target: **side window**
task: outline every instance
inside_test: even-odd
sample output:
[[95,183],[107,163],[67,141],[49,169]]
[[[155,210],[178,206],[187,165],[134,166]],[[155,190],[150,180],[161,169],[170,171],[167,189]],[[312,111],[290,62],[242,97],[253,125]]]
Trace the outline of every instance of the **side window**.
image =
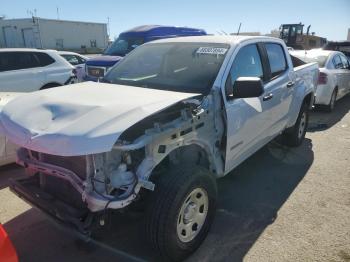
[[81,57],[77,56],[74,57],[78,60],[78,64],[83,64],[87,61]]
[[341,55],[340,56],[343,66],[344,69],[349,68],[349,62],[347,58],[345,56]]
[[49,65],[54,63],[55,61],[52,57],[45,53],[38,52],[36,53],[35,54],[35,55],[39,61],[39,63],[41,67]]
[[256,77],[263,78],[263,71],[262,64],[259,52],[257,47],[255,44],[251,44],[240,49],[233,62],[230,72],[229,76],[231,81],[231,85],[233,85],[237,78],[242,77]]
[[336,70],[337,69],[341,69],[343,66],[341,59],[339,55],[335,55],[332,60],[333,64]]
[[41,66],[39,64],[39,60],[35,57],[33,53],[29,52],[1,52],[0,55],[0,71],[7,71],[25,69],[33,68]]
[[62,57],[63,57],[72,65],[78,65],[79,63],[79,62],[76,56],[74,55],[62,55]]
[[40,66],[39,63],[38,59],[36,58],[32,52],[14,52],[13,55],[15,59],[16,67],[16,69],[26,69],[38,67]]
[[15,70],[15,64],[14,57],[10,54],[12,53],[6,52],[0,52],[0,72]]
[[287,65],[284,51],[281,45],[279,44],[271,43],[267,43],[269,44],[265,44],[266,49],[269,62],[271,71],[271,77],[273,78],[279,75],[284,72],[287,68]]

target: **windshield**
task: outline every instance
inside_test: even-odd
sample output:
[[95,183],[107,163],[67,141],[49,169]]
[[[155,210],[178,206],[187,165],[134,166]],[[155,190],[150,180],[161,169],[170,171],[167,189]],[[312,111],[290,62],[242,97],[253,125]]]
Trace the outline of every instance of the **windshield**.
[[138,48],[126,57],[107,73],[105,80],[107,82],[149,88],[175,91],[180,92],[208,94],[221,66],[229,48],[228,44],[200,43],[160,43],[158,44],[148,44]]
[[137,37],[119,37],[104,51],[104,55],[119,56],[124,56],[138,46],[144,43],[144,42],[143,38]]
[[325,64],[328,58],[328,56],[324,55],[317,55],[307,54],[306,56],[304,55],[298,55],[294,54],[292,55],[298,58],[304,62],[307,63],[317,62],[320,68],[325,67]]

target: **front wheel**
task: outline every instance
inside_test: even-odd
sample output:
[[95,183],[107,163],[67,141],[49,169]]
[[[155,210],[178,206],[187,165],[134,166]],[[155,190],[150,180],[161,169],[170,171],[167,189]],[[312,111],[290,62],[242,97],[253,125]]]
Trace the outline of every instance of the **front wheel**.
[[286,145],[291,147],[295,147],[301,145],[305,137],[306,131],[307,130],[309,114],[308,109],[308,104],[304,103],[301,108],[296,122],[294,126],[290,128],[287,129],[282,135],[282,142]]
[[178,261],[182,260],[196,250],[205,238],[208,233],[214,217],[216,208],[217,191],[215,177],[207,170],[198,166],[185,166],[183,167],[175,167],[167,173],[162,174],[156,181],[156,190],[152,193],[151,202],[147,213],[146,233],[155,249],[159,252],[163,259],[167,261]]

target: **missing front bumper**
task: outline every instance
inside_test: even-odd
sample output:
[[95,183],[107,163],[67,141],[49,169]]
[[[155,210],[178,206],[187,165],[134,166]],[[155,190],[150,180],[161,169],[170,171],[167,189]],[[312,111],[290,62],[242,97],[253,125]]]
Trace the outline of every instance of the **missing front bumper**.
[[120,209],[125,207],[129,205],[136,197],[139,190],[141,186],[136,181],[131,188],[120,197],[104,197],[92,190],[87,188],[88,182],[89,184],[89,179],[84,180],[73,171],[64,167],[53,164],[48,163],[41,161],[34,157],[28,149],[24,148],[20,148],[17,152],[17,163],[25,168],[30,171],[29,174],[41,173],[50,176],[56,177],[69,183],[81,196],[83,202],[86,203],[87,208],[92,212],[102,211],[106,209]]
[[89,211],[87,207],[77,208],[72,206],[64,202],[47,192],[41,189],[39,183],[39,179],[36,175],[28,178],[15,180],[11,179],[10,182],[10,190],[23,199],[31,205],[34,206],[42,211],[58,222],[72,228],[85,235],[90,235],[91,229],[94,219],[95,214]]

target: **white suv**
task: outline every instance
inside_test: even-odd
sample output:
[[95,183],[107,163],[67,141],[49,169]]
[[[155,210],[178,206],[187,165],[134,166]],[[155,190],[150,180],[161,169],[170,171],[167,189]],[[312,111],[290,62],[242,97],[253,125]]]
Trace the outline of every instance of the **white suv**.
[[70,64],[54,50],[45,50],[21,48],[6,48],[4,49],[0,49],[0,92],[29,92],[54,87],[74,83],[77,81],[75,73],[75,68]]

